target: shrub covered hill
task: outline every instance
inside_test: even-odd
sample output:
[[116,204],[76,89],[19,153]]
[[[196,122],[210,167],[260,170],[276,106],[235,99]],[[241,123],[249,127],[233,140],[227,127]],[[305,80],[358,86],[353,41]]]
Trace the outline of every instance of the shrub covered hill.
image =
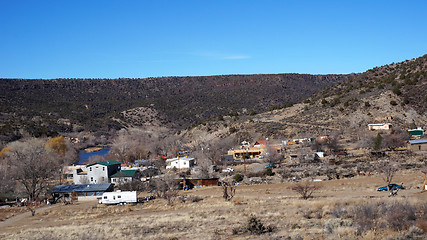
[[237,121],[233,118],[227,118],[224,122],[214,121],[198,126],[199,130],[206,129],[214,135],[228,131],[240,135],[239,139],[250,139],[253,135],[260,137],[259,135],[281,139],[288,137],[305,137],[335,134],[351,138],[363,139],[365,134],[371,135],[367,132],[367,124],[390,122],[398,129],[420,127],[427,128],[427,55],[418,58],[374,68],[362,73],[351,76],[343,81],[328,87],[308,97],[300,103],[251,116],[240,116]]
[[264,74],[262,75],[237,75],[186,77],[167,77],[134,79],[0,79],[0,135],[13,135],[20,131],[28,132],[35,136],[46,135],[82,129],[92,131],[105,130],[133,125],[160,124],[182,129],[209,118],[227,114],[231,115],[252,113],[266,111],[270,108],[301,101],[316,92],[326,87],[349,79],[352,75],[315,75],[293,74]]

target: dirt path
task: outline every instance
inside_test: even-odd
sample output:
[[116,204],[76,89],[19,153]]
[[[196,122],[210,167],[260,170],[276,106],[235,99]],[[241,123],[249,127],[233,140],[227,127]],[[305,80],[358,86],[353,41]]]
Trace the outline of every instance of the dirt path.
[[[7,219],[4,221],[0,222],[0,229],[14,224],[27,217],[31,216],[31,211],[27,211],[27,212],[22,213]],[[36,210],[36,214],[40,213],[48,209],[55,207],[57,205],[48,205],[50,206],[45,206]]]

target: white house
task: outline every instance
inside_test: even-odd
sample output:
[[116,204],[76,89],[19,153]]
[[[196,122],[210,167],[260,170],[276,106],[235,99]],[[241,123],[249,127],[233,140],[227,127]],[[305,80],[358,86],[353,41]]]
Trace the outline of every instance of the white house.
[[392,124],[390,123],[376,123],[374,124],[368,124],[368,129],[373,131],[376,130],[390,130],[392,128]]
[[166,165],[167,163],[166,169],[177,168],[177,169],[181,169],[193,167],[195,163],[195,159],[190,157],[178,157],[176,158],[167,159],[166,161]]

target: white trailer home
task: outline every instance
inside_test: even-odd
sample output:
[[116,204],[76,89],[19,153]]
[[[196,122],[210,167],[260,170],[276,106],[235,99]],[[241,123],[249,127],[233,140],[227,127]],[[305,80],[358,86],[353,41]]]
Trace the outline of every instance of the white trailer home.
[[122,204],[133,203],[137,203],[137,192],[135,191],[117,191],[115,192],[105,192],[102,196],[102,197],[99,201],[100,204]]

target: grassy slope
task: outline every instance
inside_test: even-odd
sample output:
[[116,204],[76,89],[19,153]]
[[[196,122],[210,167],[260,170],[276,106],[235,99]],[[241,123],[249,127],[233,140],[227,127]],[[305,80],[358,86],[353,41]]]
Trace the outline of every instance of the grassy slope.
[[[345,236],[349,239],[382,239],[387,235],[397,233],[386,229],[365,232],[363,236],[356,236],[355,225],[336,227],[333,233],[328,233],[324,227],[332,221],[353,221],[345,217],[337,218],[333,212],[343,207],[348,208],[362,204],[384,202],[388,204],[395,202],[425,203],[427,199],[427,193],[419,193],[418,187],[422,186],[422,173],[405,170],[396,175],[396,181],[404,181],[407,189],[399,192],[399,197],[389,198],[387,193],[379,193],[374,190],[383,183],[379,176],[362,177],[324,182],[321,190],[315,194],[315,198],[306,201],[298,199],[297,195],[289,189],[292,183],[264,185],[242,186],[238,187],[236,196],[232,202],[225,202],[221,197],[221,187],[212,187],[183,192],[179,195],[192,196],[198,196],[204,200],[197,202],[184,202],[176,200],[174,206],[168,206],[164,200],[158,199],[143,205],[133,206],[113,206],[94,208],[96,202],[80,202],[73,205],[63,205],[36,214],[36,216],[2,229],[0,237],[7,239],[73,239],[77,238],[90,239],[103,239],[107,238],[126,239],[169,239],[175,237],[182,239],[268,239],[274,237],[289,237],[295,238],[299,235],[305,239],[341,238]],[[233,234],[232,230],[240,228],[251,215],[255,215],[266,225],[271,225],[275,227],[275,231],[259,236],[245,233]]]

